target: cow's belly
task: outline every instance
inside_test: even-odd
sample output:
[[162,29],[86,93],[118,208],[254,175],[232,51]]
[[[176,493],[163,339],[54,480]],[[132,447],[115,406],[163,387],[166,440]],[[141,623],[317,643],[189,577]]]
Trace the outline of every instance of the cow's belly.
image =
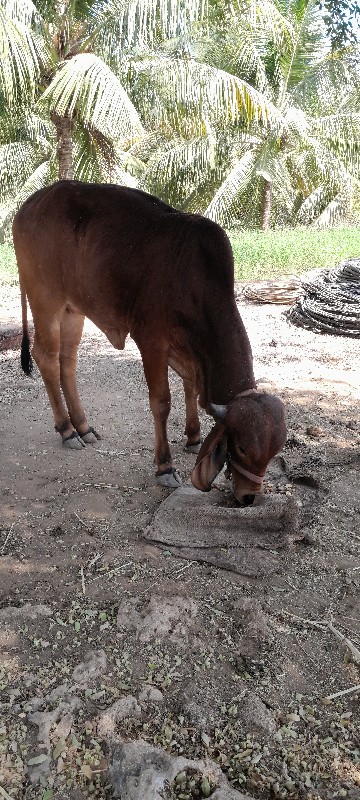
[[115,349],[123,350],[125,346],[125,341],[129,331],[128,326],[123,323],[118,323],[115,325],[108,325],[103,320],[103,315],[99,315],[93,312],[93,310],[86,307],[82,304],[78,303],[68,302],[66,307],[68,311],[82,314],[93,322],[106,336]]
[[170,348],[168,356],[168,364],[183,380],[187,380],[196,385],[197,385],[197,371],[195,363],[190,354],[177,352],[172,348]]
[[105,326],[98,326],[103,332],[107,337],[110,342],[116,349],[123,350],[125,345],[126,338],[129,332],[126,327],[122,328],[121,327],[115,328],[108,328]]

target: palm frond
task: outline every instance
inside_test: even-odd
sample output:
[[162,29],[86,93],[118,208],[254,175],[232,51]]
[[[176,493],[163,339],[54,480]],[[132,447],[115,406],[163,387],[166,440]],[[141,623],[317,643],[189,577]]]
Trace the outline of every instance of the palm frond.
[[360,83],[360,75],[350,55],[340,58],[333,54],[309,66],[304,77],[291,90],[290,94],[292,103],[296,106],[303,108],[306,112],[316,116],[354,110],[352,102],[352,95],[359,97]]
[[351,160],[349,166],[346,164],[347,159],[343,158],[343,154],[330,146],[326,141],[322,140],[318,137],[309,137],[308,141],[308,145],[311,150],[318,173],[327,184],[336,187],[347,181],[350,177],[356,177],[358,173],[357,170],[357,161]]
[[30,110],[25,110],[21,126],[24,137],[35,145],[41,148],[43,152],[49,151],[50,147],[53,150],[54,130],[52,123],[46,118]]
[[294,197],[294,203],[300,203],[314,191],[318,183],[322,178],[317,169],[316,162],[312,151],[305,148],[302,150],[295,150],[287,155],[287,166],[292,179],[295,194]]
[[264,56],[266,52],[268,41],[265,29],[260,32],[254,30],[250,27],[244,30],[245,26],[243,26],[244,36],[239,40],[239,33],[237,29],[234,33],[236,45],[236,58],[237,74],[253,76],[252,83],[258,90],[270,98],[272,93],[267,74]]
[[20,191],[21,187],[28,179],[38,161],[38,153],[34,147],[30,142],[12,142],[0,146],[0,200],[5,203],[8,198],[15,195]]
[[205,210],[204,215],[226,226],[230,225],[233,219],[233,213],[234,205],[236,201],[249,184],[254,174],[254,168],[256,163],[257,155],[256,151],[250,150],[235,164],[231,171],[216,192],[211,202]]
[[162,137],[157,130],[151,130],[149,131],[145,131],[144,135],[130,146],[127,152],[131,156],[143,163],[147,163],[155,151],[161,148],[162,144],[166,142]]
[[340,192],[339,195],[335,196],[327,205],[323,210],[321,214],[317,217],[314,223],[315,227],[328,227],[339,221],[344,215],[344,209],[343,196]]
[[[262,0],[262,3],[257,0],[250,0],[249,5],[249,18],[253,28],[261,31],[266,29],[267,35],[271,35],[272,40],[277,48],[281,48],[285,40],[293,36],[293,28],[292,24],[284,10],[279,7],[281,5],[271,0]],[[237,12],[237,18],[240,19],[243,13],[243,3],[237,0],[233,4]]]
[[127,93],[124,88],[116,77],[103,61],[93,54],[83,53],[64,63],[55,75],[49,86],[44,93],[39,104],[41,108],[47,103],[61,116],[72,116],[75,112],[83,122],[91,124],[109,138],[119,141],[131,141],[143,134],[143,128],[138,114]]
[[289,131],[290,134],[294,134],[301,139],[302,139],[310,133],[311,127],[311,123],[307,114],[301,108],[290,105],[284,110],[283,118],[282,119],[283,129]]
[[41,23],[41,17],[35,4],[30,0],[2,0],[2,5],[6,17],[14,22],[17,22],[21,25],[31,26],[33,22],[39,26]]
[[[135,160],[128,153],[121,150],[110,140],[90,125],[82,126],[78,124],[74,138],[73,160],[75,177],[79,180],[90,182],[113,182],[136,187],[138,182],[138,178],[131,174],[131,170],[134,166]],[[137,161],[136,166],[139,170],[139,162]]]
[[116,24],[119,47],[142,48],[154,43],[155,39],[160,37],[164,40],[173,38],[179,35],[183,35],[193,23],[204,18],[207,10],[207,0],[111,0],[105,3],[99,3],[98,8],[99,20],[105,13],[108,19],[112,19]]
[[313,133],[325,138],[326,141],[339,142],[339,144],[346,145],[350,148],[355,150],[359,147],[360,139],[360,113],[342,113],[338,114],[333,114],[317,118],[313,120],[312,129]]
[[21,186],[15,196],[7,200],[7,213],[5,218],[3,221],[4,228],[9,225],[13,217],[17,210],[28,197],[36,191],[41,188],[48,185],[55,180],[55,175],[50,161],[44,161],[32,172]]
[[292,11],[294,32],[291,44],[279,56],[279,62],[283,78],[283,83],[279,97],[279,107],[283,106],[287,93],[299,84],[313,64],[324,59],[326,53],[330,51],[330,46],[324,35],[324,27],[317,0],[309,0],[305,2],[301,0],[296,0],[290,6],[290,14]]
[[351,199],[354,191],[353,180],[349,174],[343,174],[335,189],[333,183],[320,183],[303,202],[300,207],[298,214],[298,221],[302,224],[307,224],[311,223],[319,227],[326,227],[335,223],[345,216],[351,203]]
[[242,118],[249,122],[254,119],[259,120],[266,124],[273,122],[278,118],[278,112],[272,103],[260,92],[255,89],[247,82],[223,70],[217,69],[208,64],[204,64],[191,59],[173,59],[159,56],[151,59],[145,59],[133,67],[136,72],[146,74],[148,82],[148,86],[166,93],[173,106],[185,109],[187,114],[191,110],[197,110],[198,116],[225,118],[230,122]]
[[328,187],[321,182],[302,203],[298,213],[298,220],[301,224],[305,224],[311,221],[320,214],[325,202],[328,197]]
[[[31,28],[27,22],[15,18],[8,13],[7,4],[0,6],[0,91],[6,99],[7,104],[13,106],[23,97],[34,97],[38,78],[40,77],[41,64],[46,55],[45,50],[41,45],[41,41]],[[10,11],[14,10],[11,6]]]
[[272,184],[273,191],[278,197],[277,203],[285,206],[287,210],[291,209],[293,202],[293,189],[287,163],[286,155],[276,148],[263,147],[258,153],[258,157],[254,165],[255,174]]
[[186,203],[187,199],[204,180],[215,168],[216,156],[216,143],[213,136],[207,135],[188,142],[180,141],[171,142],[167,144],[163,143],[161,147],[157,149],[150,159],[142,179],[142,186],[152,193],[159,194],[168,202],[179,207],[183,208]]

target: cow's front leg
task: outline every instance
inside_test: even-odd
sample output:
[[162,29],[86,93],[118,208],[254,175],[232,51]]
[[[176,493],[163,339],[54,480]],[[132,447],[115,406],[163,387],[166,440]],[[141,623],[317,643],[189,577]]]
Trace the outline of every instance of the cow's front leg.
[[154,459],[156,467],[156,483],[169,488],[178,488],[181,483],[181,479],[172,464],[172,459],[167,436],[167,422],[171,406],[171,398],[168,380],[167,354],[160,351],[150,352],[141,348],[144,370],[149,392],[149,401],[154,420],[155,438],[155,450]]
[[186,451],[194,453],[198,453],[201,447],[200,434],[200,423],[198,414],[197,397],[198,394],[194,383],[190,380],[184,378],[183,382],[185,398],[186,414],[186,421],[185,434],[187,437],[187,441],[185,447]]

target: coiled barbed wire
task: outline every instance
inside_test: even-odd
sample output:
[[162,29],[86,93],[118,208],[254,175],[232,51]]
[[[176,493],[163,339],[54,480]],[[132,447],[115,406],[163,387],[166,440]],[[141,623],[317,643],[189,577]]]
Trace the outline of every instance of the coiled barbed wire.
[[302,280],[302,291],[296,302],[286,314],[288,318],[293,324],[321,333],[360,338],[360,258],[346,260],[336,267],[328,270],[317,270],[304,276]]

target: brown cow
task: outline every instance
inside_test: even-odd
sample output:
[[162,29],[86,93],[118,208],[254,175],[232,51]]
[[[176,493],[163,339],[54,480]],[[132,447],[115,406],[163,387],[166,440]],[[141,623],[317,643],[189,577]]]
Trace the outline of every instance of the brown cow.
[[[284,445],[286,434],[283,405],[277,397],[256,390],[250,344],[235,303],[233,258],[230,243],[224,231],[216,224],[198,215],[182,213],[144,192],[114,185],[92,185],[66,180],[37,192],[26,201],[15,216],[13,233],[20,278],[23,321],[22,366],[27,375],[32,370],[27,323],[26,296],[32,310],[35,334],[32,353],[43,378],[54,415],[55,427],[67,447],[80,447],[99,438],[87,420],[76,386],[77,352],[86,316],[100,328],[116,348],[123,349],[129,332],[141,352],[155,428],[155,458],[157,482],[169,487],[178,487],[180,480],[172,464],[166,429],[171,402],[168,380],[168,365],[183,378],[185,393],[187,450],[200,453],[191,477],[196,488],[206,492],[227,459],[233,476],[234,491],[238,500],[261,491],[263,478],[268,462]],[[197,398],[202,406],[217,422],[200,448],[200,427],[197,406]]]

